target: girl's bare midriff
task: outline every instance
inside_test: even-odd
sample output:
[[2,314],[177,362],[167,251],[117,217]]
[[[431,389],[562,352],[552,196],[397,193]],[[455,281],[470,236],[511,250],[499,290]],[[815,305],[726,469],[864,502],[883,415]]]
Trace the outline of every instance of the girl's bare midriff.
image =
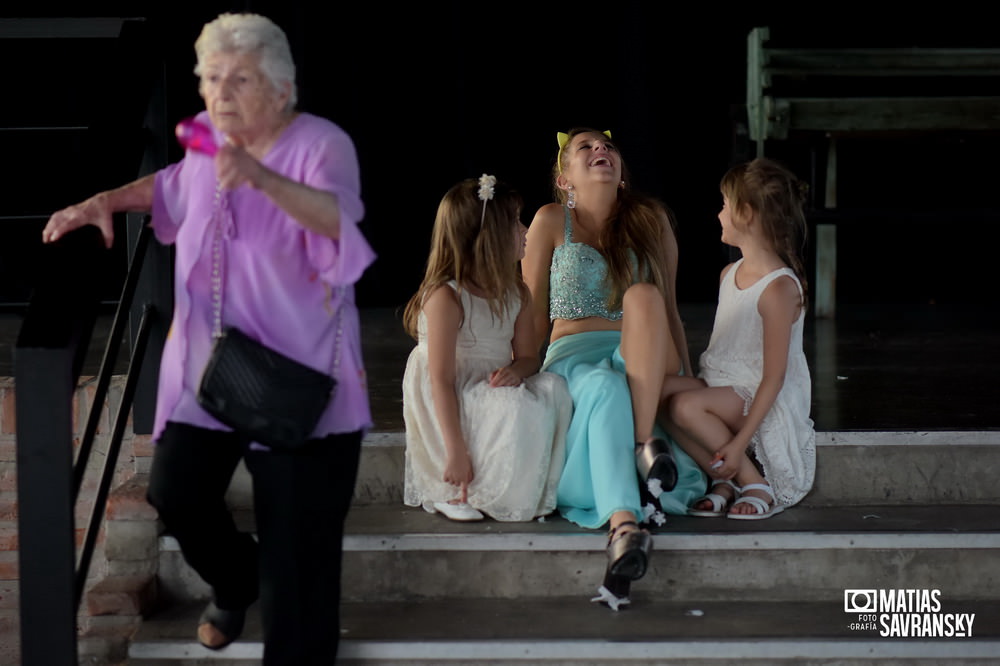
[[620,331],[622,328],[622,321],[613,321],[600,317],[586,317],[586,318],[570,320],[562,319],[553,320],[550,340],[553,341],[565,336],[584,332],[597,331],[610,331],[615,330]]

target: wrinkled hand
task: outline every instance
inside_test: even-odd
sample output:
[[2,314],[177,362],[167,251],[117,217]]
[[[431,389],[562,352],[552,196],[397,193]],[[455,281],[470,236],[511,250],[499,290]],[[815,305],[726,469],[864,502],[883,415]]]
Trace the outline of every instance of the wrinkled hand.
[[495,370],[490,374],[489,383],[490,387],[513,386],[519,386],[524,381],[519,374],[512,370],[510,366],[506,366]]
[[463,451],[455,455],[449,455],[446,467],[444,471],[443,480],[447,483],[454,485],[459,486],[461,490],[461,501],[466,502],[468,485],[473,480],[474,476],[471,459],[467,451]]
[[71,231],[87,225],[92,225],[99,228],[104,239],[105,246],[111,249],[114,239],[112,213],[104,197],[99,194],[80,203],[68,207],[54,213],[49,219],[42,232],[42,242],[47,243],[55,242]]
[[219,149],[214,158],[217,177],[222,189],[233,190],[245,184],[257,189],[265,168],[239,144],[226,141]]

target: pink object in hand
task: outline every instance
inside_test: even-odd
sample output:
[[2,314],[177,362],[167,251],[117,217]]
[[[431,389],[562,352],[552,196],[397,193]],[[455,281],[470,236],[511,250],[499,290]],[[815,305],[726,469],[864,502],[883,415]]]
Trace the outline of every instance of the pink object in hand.
[[218,149],[213,137],[211,130],[205,125],[191,118],[187,118],[178,123],[175,131],[178,141],[187,149],[200,152],[210,156],[214,156]]

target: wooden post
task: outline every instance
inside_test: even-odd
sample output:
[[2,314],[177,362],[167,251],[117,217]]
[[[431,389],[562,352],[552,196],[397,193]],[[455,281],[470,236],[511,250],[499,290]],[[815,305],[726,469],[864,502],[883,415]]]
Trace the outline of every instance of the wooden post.
[[764,69],[764,55],[763,43],[769,38],[769,30],[765,27],[756,27],[751,30],[748,36],[746,105],[748,114],[748,123],[751,139],[757,143],[757,157],[763,157],[767,122],[765,109],[763,103],[763,90],[767,83],[764,79],[765,74]]

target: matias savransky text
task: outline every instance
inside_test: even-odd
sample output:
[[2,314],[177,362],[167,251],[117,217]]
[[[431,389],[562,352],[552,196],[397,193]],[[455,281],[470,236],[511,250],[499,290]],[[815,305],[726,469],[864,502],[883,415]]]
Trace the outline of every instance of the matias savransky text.
[[882,637],[971,637],[976,613],[943,613],[939,589],[847,589],[844,596],[845,612],[858,614],[858,621],[850,623],[848,627],[853,630],[877,630]]

